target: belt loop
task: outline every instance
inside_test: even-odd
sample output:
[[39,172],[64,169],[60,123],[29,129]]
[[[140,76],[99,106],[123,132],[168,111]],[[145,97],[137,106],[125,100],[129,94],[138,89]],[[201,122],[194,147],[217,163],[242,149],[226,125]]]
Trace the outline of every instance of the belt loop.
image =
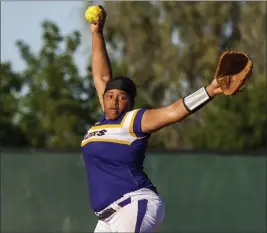
[[122,207],[123,207],[131,203],[131,197],[128,198],[118,203],[119,206]]
[[131,197],[128,197],[128,198],[118,203],[113,203],[109,206],[111,207],[104,210],[99,213],[95,213],[97,216],[99,220],[103,220],[109,217],[121,208],[131,203]]

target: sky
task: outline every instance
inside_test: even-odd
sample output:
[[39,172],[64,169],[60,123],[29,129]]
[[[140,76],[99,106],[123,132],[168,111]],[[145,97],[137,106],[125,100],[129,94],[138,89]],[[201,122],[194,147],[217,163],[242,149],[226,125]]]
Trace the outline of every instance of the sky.
[[[6,61],[10,61],[14,70],[17,71],[21,71],[25,66],[19,54],[19,52],[15,44],[16,40],[23,39],[31,47],[34,52],[38,52],[42,45],[41,36],[42,32],[41,23],[46,19],[50,20],[57,24],[63,35],[66,35],[75,30],[79,30],[83,35],[82,45],[75,56],[75,60],[82,74],[85,73],[86,64],[90,50],[89,50],[91,42],[89,36],[89,27],[87,28],[84,19],[84,11],[85,1],[37,1],[5,0],[1,2],[1,62]],[[92,4],[92,2],[88,2],[88,6]],[[94,3],[99,3],[95,1]]]

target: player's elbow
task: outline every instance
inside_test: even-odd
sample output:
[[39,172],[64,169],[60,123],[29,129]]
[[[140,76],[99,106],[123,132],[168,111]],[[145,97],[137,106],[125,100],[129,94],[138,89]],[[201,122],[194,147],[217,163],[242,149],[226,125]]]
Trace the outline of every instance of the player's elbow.
[[105,83],[106,84],[110,81],[111,77],[109,74],[108,75],[104,75],[100,77],[101,81]]
[[168,125],[176,123],[181,121],[186,117],[190,114],[189,113],[184,106],[184,105],[181,99],[179,100],[173,104],[172,104],[167,107],[166,108],[166,114],[165,118],[168,124]]
[[93,75],[94,82],[100,82],[106,84],[108,83],[111,78],[112,77],[108,74],[104,75],[94,74]]
[[110,76],[93,76],[94,84],[96,89],[101,89],[101,90],[103,89],[104,90],[106,86],[110,79]]

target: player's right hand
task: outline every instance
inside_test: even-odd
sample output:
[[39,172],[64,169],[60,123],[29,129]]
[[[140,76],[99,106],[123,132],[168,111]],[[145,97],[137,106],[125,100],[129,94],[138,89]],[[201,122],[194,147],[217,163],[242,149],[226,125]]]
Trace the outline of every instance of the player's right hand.
[[103,15],[102,19],[97,22],[93,24],[94,23],[90,23],[90,28],[92,33],[97,32],[103,32],[104,27],[106,19],[106,13],[104,9],[101,5],[98,6],[102,9]]

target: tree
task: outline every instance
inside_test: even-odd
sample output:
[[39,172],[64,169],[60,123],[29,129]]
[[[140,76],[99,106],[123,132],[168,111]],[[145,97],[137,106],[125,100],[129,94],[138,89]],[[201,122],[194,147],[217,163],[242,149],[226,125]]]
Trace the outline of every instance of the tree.
[[[240,39],[231,41],[239,49],[248,52],[253,60],[253,74],[249,81],[247,88],[236,96],[227,98],[221,97],[216,99],[214,104],[205,111],[200,123],[198,127],[191,128],[191,133],[187,135],[191,145],[198,148],[219,148],[228,150],[231,149],[253,149],[253,150],[266,148],[266,137],[267,127],[266,110],[264,106],[266,106],[266,17],[266,2],[250,2],[241,4],[242,14],[240,14],[238,28],[240,32]],[[257,22],[252,23],[249,19],[257,14]]]
[[23,80],[20,74],[13,72],[10,62],[1,63],[1,71],[0,75],[1,79],[0,86],[0,91],[1,95],[0,102],[1,109],[0,122],[0,126],[1,130],[0,135],[0,145],[8,147],[16,145],[23,146],[28,144],[28,142],[25,135],[16,121],[16,114],[19,108],[18,100],[17,96],[18,96],[22,88],[23,84]]
[[[27,91],[22,94],[18,99],[17,117],[21,128],[29,141],[31,146],[41,148],[77,148],[80,144],[81,140],[89,125],[93,123],[99,115],[97,105],[97,97],[90,81],[91,79],[90,67],[88,67],[88,74],[84,77],[79,74],[78,68],[74,61],[74,55],[81,42],[80,39],[80,33],[76,31],[69,35],[65,36],[61,35],[59,28],[53,23],[49,21],[44,21],[42,25],[43,31],[43,45],[38,54],[34,54],[26,43],[20,40],[16,42],[22,58],[26,64],[26,68],[21,75],[23,78]],[[10,75],[8,79],[13,79]]]
[[[259,20],[265,21],[265,3],[223,2],[152,2],[106,2],[105,6],[108,16],[106,28],[106,34],[111,54],[120,54],[116,58],[128,65],[128,74],[139,86],[142,102],[137,101],[138,108],[144,104],[148,107],[157,107],[169,104],[205,85],[214,77],[216,65],[221,52],[227,48],[240,49],[246,52],[253,51],[251,45],[264,44],[265,37],[262,32],[262,25],[254,27],[254,22],[248,20],[252,13],[248,13],[251,6],[255,13],[259,13]],[[204,134],[207,129],[205,125],[210,125],[209,130],[216,130],[215,126],[204,116],[210,107],[205,107],[184,121],[166,128],[155,134],[150,142],[150,146],[156,146],[170,148],[192,147],[197,146],[193,136],[196,128],[200,130],[198,136]],[[227,111],[228,116],[234,115],[235,122],[239,122],[242,126],[228,124],[226,131],[233,127],[241,136],[247,122],[239,119],[239,115],[234,113],[239,111],[237,107],[243,104],[245,93],[233,99],[233,107]],[[213,104],[219,107],[216,114],[218,121],[224,121],[220,117],[224,110],[220,108],[220,99]],[[244,34],[253,28],[253,40],[245,40],[248,36]],[[246,99],[257,109],[257,113],[261,118],[264,114],[253,105],[253,100],[250,96]],[[244,140],[242,144],[233,144],[231,148],[245,148]],[[216,139],[225,137],[221,131],[217,130]],[[208,147],[208,143],[204,142],[199,146],[204,148]],[[254,62],[266,56],[261,53]],[[258,128],[262,128],[262,122],[256,122]],[[224,147],[220,144],[216,144],[217,149]],[[252,89],[258,93],[256,84]],[[262,98],[262,94],[254,98]],[[221,101],[229,102],[229,98]],[[259,141],[253,145],[258,145]]]

